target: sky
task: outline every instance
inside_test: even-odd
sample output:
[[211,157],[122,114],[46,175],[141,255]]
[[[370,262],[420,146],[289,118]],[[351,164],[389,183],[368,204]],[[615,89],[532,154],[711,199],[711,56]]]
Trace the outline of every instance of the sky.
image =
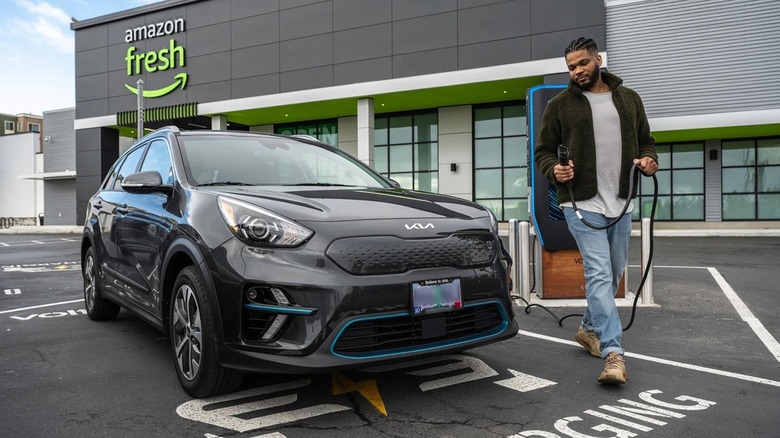
[[159,0],[3,0],[0,3],[0,85],[0,113],[11,114],[27,113],[41,116],[46,111],[75,107],[74,31],[70,29],[71,18],[84,20],[156,2]]

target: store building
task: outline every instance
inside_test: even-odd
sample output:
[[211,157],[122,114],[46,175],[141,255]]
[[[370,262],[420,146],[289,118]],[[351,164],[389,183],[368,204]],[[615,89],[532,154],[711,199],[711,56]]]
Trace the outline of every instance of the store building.
[[[76,42],[76,223],[83,223],[86,204],[121,151],[119,137],[135,137],[138,79],[143,80],[146,129],[172,124],[184,129],[230,129],[309,134],[349,152],[406,187],[455,195],[489,206],[501,220],[528,218],[528,186],[526,92],[532,86],[567,82],[563,48],[576,37],[589,36],[597,42],[609,68],[643,96],[661,158],[658,220],[677,222],[780,221],[780,75],[780,59],[770,56],[780,41],[780,1],[670,0],[172,0],[72,23]],[[635,206],[636,218],[649,201],[645,195]]]

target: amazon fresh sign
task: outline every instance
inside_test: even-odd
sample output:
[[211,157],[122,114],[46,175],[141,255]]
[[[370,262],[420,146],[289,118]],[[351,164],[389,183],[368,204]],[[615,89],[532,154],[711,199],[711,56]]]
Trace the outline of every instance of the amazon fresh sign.
[[[150,50],[142,53],[133,45],[128,47],[125,59],[127,76],[131,78],[144,72],[148,74],[157,73],[163,73],[168,70],[185,66],[185,48],[177,44],[175,38],[170,38],[168,42],[163,44],[159,50]],[[125,31],[125,42],[130,43],[155,38],[168,36],[185,31],[185,18],[178,18],[144,26],[130,28]],[[143,97],[150,98],[161,97],[179,88],[184,89],[187,81],[187,73],[181,73],[171,77],[172,84],[158,89],[144,89]],[[138,89],[129,84],[124,85],[133,94],[138,94]],[[147,46],[154,46],[154,44],[147,44]]]

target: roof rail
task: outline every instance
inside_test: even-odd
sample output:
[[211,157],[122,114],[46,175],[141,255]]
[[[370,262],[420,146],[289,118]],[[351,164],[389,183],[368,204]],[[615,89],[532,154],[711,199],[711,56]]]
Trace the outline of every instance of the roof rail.
[[175,133],[180,133],[180,129],[177,126],[173,125],[169,125],[158,129],[162,129],[169,130]]

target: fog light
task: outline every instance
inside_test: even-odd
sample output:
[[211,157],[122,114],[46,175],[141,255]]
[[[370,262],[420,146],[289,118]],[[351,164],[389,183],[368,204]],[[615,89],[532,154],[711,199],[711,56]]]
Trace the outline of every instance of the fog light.
[[249,301],[255,301],[258,295],[257,290],[253,289],[250,289],[247,293],[247,297]]
[[274,338],[287,320],[289,315],[276,315],[273,320],[265,332],[262,336],[262,341],[269,341]]

